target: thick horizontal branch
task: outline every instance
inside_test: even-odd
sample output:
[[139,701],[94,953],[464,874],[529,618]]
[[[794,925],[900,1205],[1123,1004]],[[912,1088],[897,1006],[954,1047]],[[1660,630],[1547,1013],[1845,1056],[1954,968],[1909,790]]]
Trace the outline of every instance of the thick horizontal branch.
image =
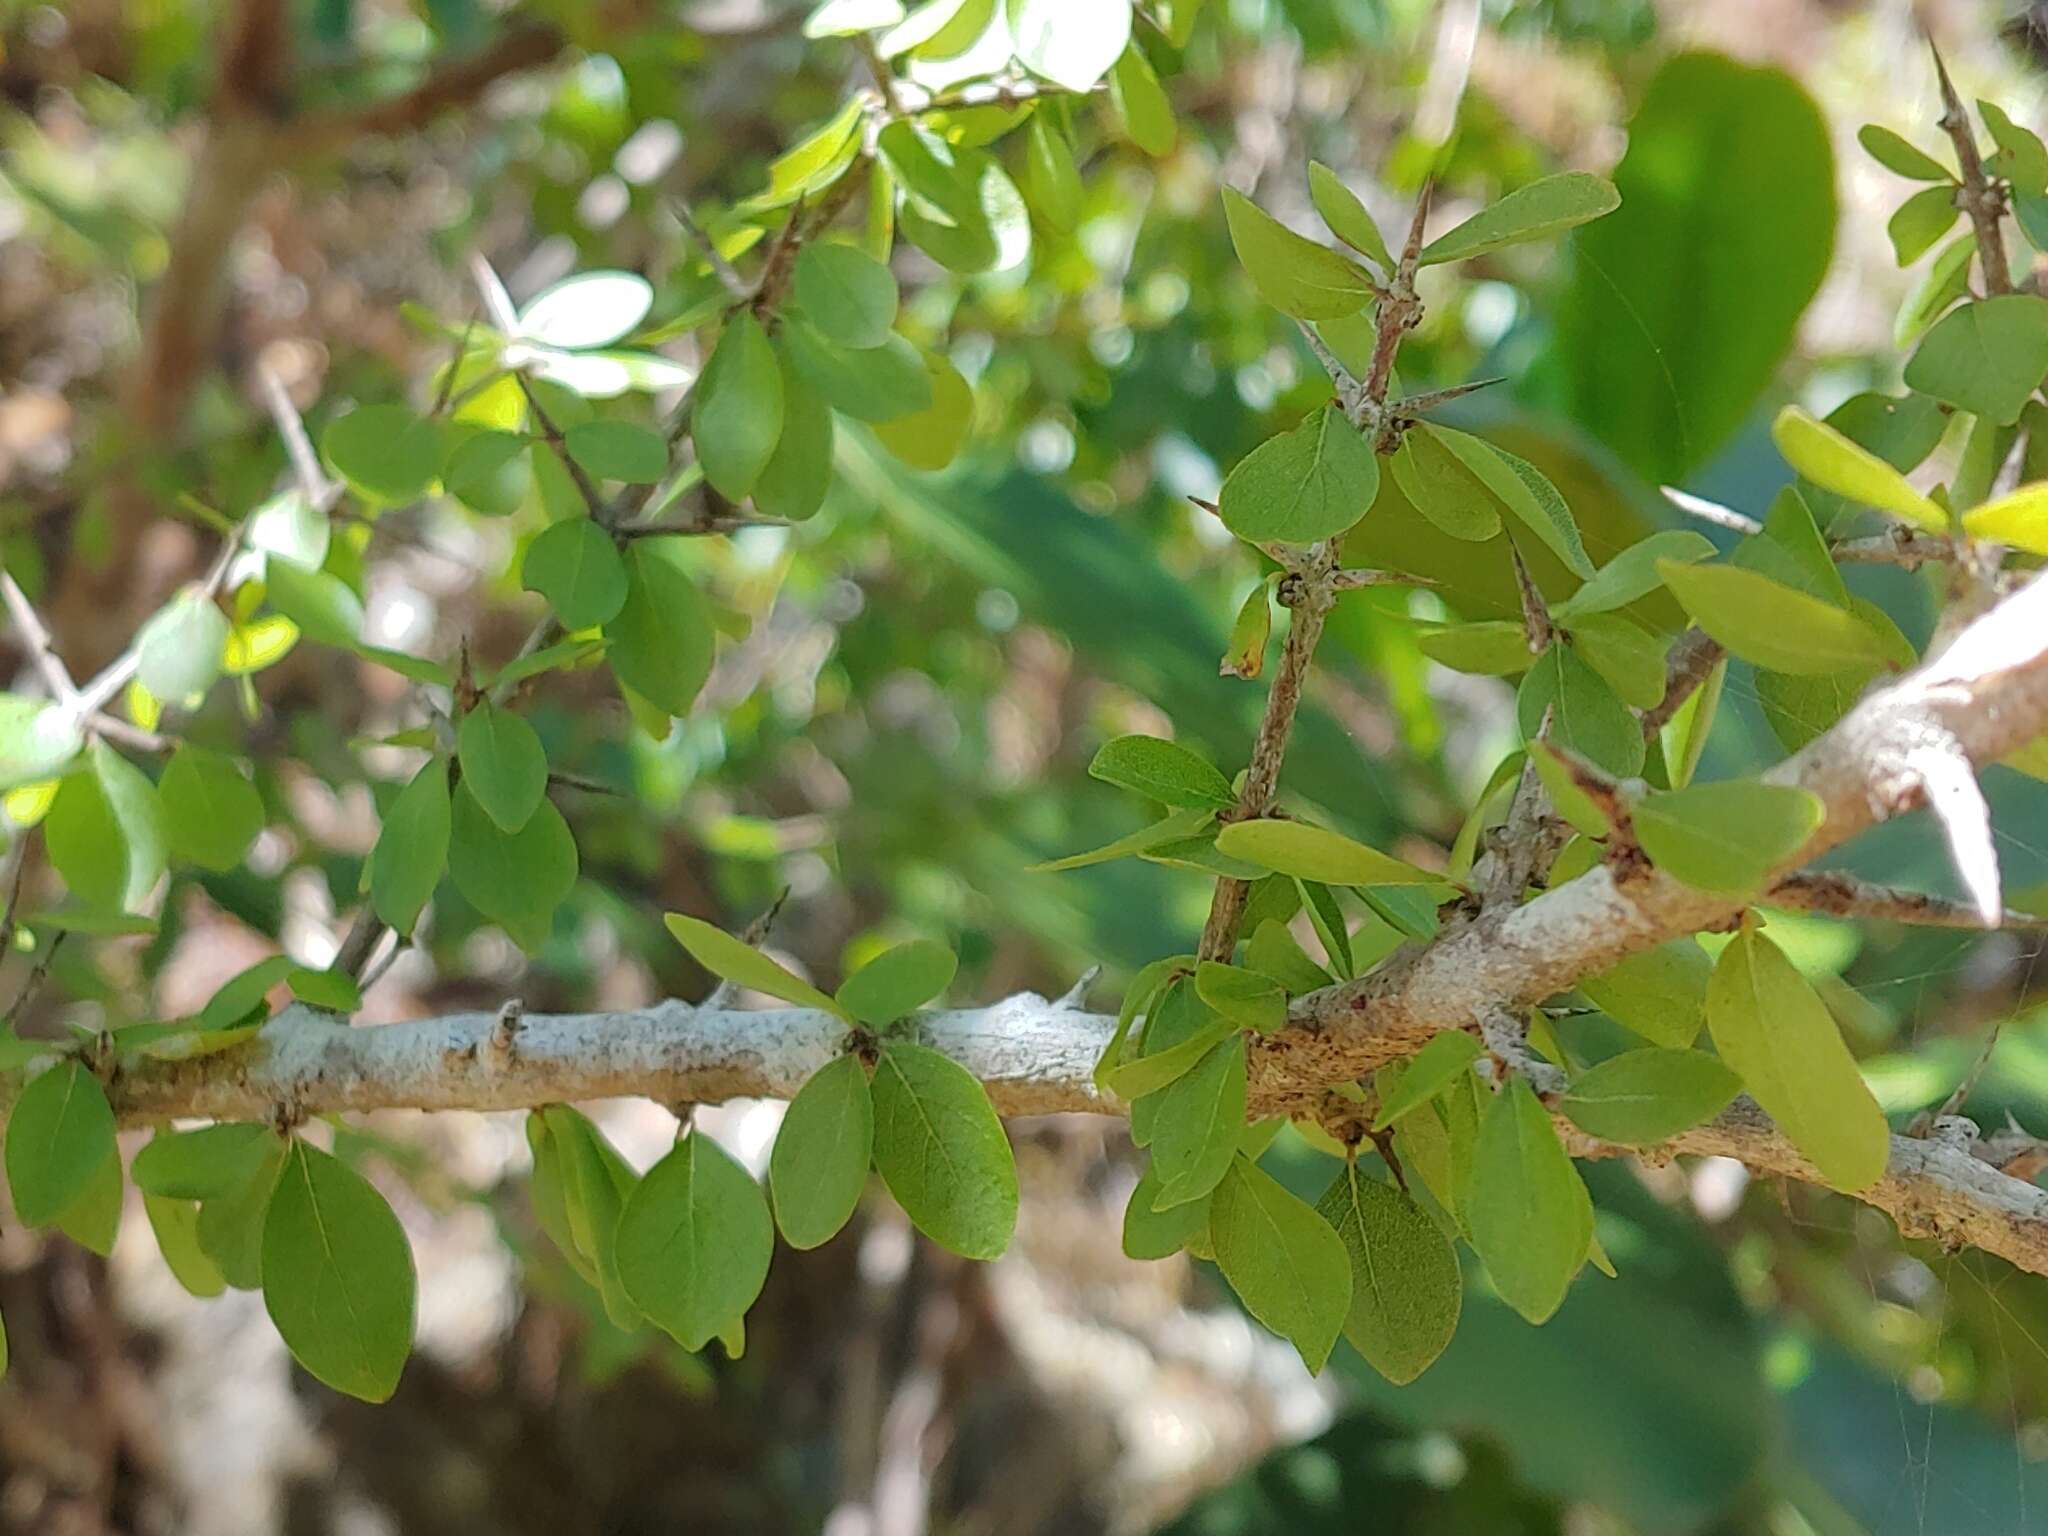
[[[258,1119],[387,1108],[512,1109],[561,1100],[637,1095],[673,1103],[788,1095],[846,1044],[843,1023],[815,1010],[738,1011],[670,1001],[632,1012],[524,1016],[515,1030],[493,1013],[358,1028],[302,1006],[287,1009],[244,1044],[205,1058],[129,1066],[110,1084],[117,1111],[127,1123],[187,1116]],[[1447,1029],[1475,1029],[1490,1014],[1539,1002],[1643,949],[1685,934],[1732,925],[1744,903],[1687,887],[1652,868],[1628,862],[1597,868],[1525,904],[1455,921],[1432,943],[1409,946],[1369,976],[1299,998],[1289,1029],[1253,1038],[1251,1113],[1314,1112],[1328,1084],[1358,1079]],[[1931,762],[1981,767],[2048,731],[2048,576],[2039,577],[1964,629],[1933,662],[1869,695],[1832,729],[1766,777],[1812,790],[1826,807],[1823,823],[1786,869],[1818,856],[1877,821],[1924,803]],[[986,1008],[925,1014],[913,1024],[921,1041],[947,1053],[983,1081],[1001,1113],[1119,1112],[1092,1084],[1092,1071],[1114,1022],[1063,1000],[1022,994]],[[1889,1173],[1858,1197],[1892,1214],[1905,1232],[1981,1248],[2048,1275],[2048,1193],[2003,1173],[1952,1138],[1893,1138]],[[1660,1150],[1734,1157],[1759,1173],[1817,1181],[1816,1172],[1753,1104],[1739,1104]],[[1576,1151],[1597,1156],[1622,1151],[1570,1133]]]
[[[664,1103],[715,1102],[744,1097],[791,1097],[806,1078],[845,1049],[846,1023],[817,1009],[700,1009],[672,999],[636,1011],[517,1016],[517,1028],[501,1030],[498,1013],[467,1013],[384,1025],[350,1026],[330,1014],[295,1005],[280,1012],[247,1042],[212,1055],[181,1061],[145,1061],[122,1070],[110,1086],[110,1096],[124,1124],[187,1117],[256,1120],[389,1108],[499,1110],[608,1097],[645,1096]],[[1116,1108],[1092,1087],[1092,1070],[1116,1020],[1026,992],[980,1009],[919,1014],[913,1037],[957,1060],[985,1084],[998,1111],[1009,1115]]]
[[[186,1117],[262,1120],[388,1108],[514,1110],[555,1102],[638,1095],[666,1103],[791,1096],[807,1077],[845,1048],[844,1022],[814,1009],[707,1010],[672,1000],[638,1011],[523,1016],[508,1038],[499,1014],[470,1013],[412,1022],[352,1027],[304,1006],[287,1008],[243,1047],[187,1062],[152,1062],[123,1073],[111,1086],[121,1121],[130,1125]],[[1092,1068],[1114,1029],[1115,1018],[1026,993],[984,1008],[920,1015],[913,1038],[951,1056],[984,1082],[997,1109],[1006,1115],[1122,1112],[1123,1107],[1094,1088]],[[1894,1136],[1888,1175],[1856,1196],[1891,1215],[1905,1233],[1984,1249],[2032,1272],[2048,1274],[2048,1194],[1947,1140]],[[1744,1098],[1716,1119],[1646,1153],[1655,1158],[1683,1153],[1732,1157],[1756,1172],[1820,1183],[1819,1175],[1759,1109]],[[1567,1144],[1580,1157],[1623,1156],[1635,1150],[1590,1138],[1559,1119]]]

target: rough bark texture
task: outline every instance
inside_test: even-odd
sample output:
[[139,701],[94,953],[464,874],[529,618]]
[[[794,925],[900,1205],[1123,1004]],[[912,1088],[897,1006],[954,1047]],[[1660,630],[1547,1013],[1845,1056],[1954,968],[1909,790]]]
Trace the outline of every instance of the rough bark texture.
[[[745,1011],[668,1001],[636,1012],[518,1017],[483,1013],[360,1028],[303,1007],[287,1008],[246,1043],[208,1057],[127,1068],[110,1085],[125,1121],[184,1116],[266,1118],[378,1108],[495,1109],[636,1093],[671,1103],[787,1095],[845,1044],[844,1023],[812,1009]],[[1253,1039],[1252,1113],[1314,1112],[1329,1086],[1411,1053],[1442,1029],[1477,1029],[1490,1013],[1537,1003],[1639,951],[1680,935],[1731,925],[1744,904],[1687,887],[1636,860],[1594,870],[1522,905],[1495,907],[1393,957],[1369,976],[1297,999],[1289,1029]],[[1879,820],[1929,802],[1931,784],[1993,761],[2048,730],[2048,576],[2039,577],[1971,624],[1931,663],[1869,694],[1834,728],[1766,776],[1812,790],[1827,808],[1824,822],[1786,868],[1815,858]],[[1120,1112],[1093,1084],[1091,1073],[1114,1019],[1024,993],[984,1008],[921,1015],[920,1037],[975,1072],[1002,1113]],[[1890,1172],[1858,1197],[1893,1215],[1905,1232],[1983,1248],[2033,1272],[2048,1274],[2048,1193],[2001,1172],[1950,1133],[1934,1139],[1893,1138]],[[1746,1100],[1659,1150],[1735,1157],[1760,1173],[1813,1180],[1815,1171],[1755,1106]],[[1621,1151],[1570,1133],[1581,1156]],[[1971,816],[1935,801],[1935,814]]]

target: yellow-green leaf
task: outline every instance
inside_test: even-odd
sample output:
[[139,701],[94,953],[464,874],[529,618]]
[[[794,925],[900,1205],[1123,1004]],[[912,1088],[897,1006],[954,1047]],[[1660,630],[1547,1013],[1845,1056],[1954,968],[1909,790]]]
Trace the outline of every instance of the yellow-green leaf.
[[1830,1185],[1849,1192],[1865,1187],[1884,1174],[1890,1148],[1886,1121],[1819,994],[1770,938],[1747,923],[1717,961],[1706,997],[1707,1023],[1722,1060],[1735,1071],[1751,1094]]
[[1813,485],[1895,515],[1916,526],[1935,532],[1946,531],[1949,519],[1944,509],[1917,490],[1889,463],[1799,407],[1787,405],[1773,421],[1772,436],[1786,462]]

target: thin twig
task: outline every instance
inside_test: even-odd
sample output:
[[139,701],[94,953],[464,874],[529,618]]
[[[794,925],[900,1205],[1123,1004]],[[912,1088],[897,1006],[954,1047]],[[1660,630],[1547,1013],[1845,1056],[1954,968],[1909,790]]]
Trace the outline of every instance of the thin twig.
[[1667,661],[1667,677],[1664,695],[1657,705],[1644,712],[1642,721],[1645,739],[1652,737],[1673,719],[1686,702],[1706,680],[1726,654],[1718,641],[1696,627],[1687,631],[1672,648]]
[[80,691],[56,651],[49,631],[10,572],[0,567],[0,595],[33,663],[57,702],[76,707]]
[[685,232],[698,246],[706,258],[714,275],[729,297],[741,302],[751,299],[754,289],[730,263],[697,221],[687,201],[678,196],[671,199],[671,208]]
[[539,401],[529,381],[522,372],[514,375],[545,440],[569,474],[585,503],[590,516],[603,528],[608,513],[607,504],[584,467],[569,453],[564,435]]
[[1942,56],[1930,37],[1929,45],[1935,65],[1944,109],[1938,125],[1949,138],[1957,156],[1961,182],[1956,199],[1971,221],[1976,237],[1978,261],[1987,295],[1994,296],[2012,293],[2013,289],[2001,221],[2006,209],[2005,189],[1988,174],[1977,145],[1974,130],[1950,78]]
[[274,369],[264,364],[258,371],[267,407],[286,448],[300,491],[316,509],[325,510],[339,494],[340,486],[326,476],[303,422],[284,385]]
[[[790,887],[784,886],[779,891],[769,906],[751,921],[741,935],[742,942],[751,947],[757,947],[766,941],[790,894]],[[729,1006],[736,990],[734,982],[722,977],[703,1001],[697,1006],[700,1011],[716,1011]]]
[[[1763,899],[1772,906],[1849,918],[1932,927],[1983,931],[1989,926],[1976,904],[1872,882],[1839,872],[1805,870],[1785,875],[1771,885]],[[2020,930],[2048,928],[2048,917],[2008,908],[2000,914],[1999,928]]]
[[[1282,585],[1280,598],[1293,609],[1293,617],[1272,682],[1251,759],[1235,807],[1224,815],[1233,820],[1251,820],[1268,814],[1274,802],[1285,751],[1313,657],[1335,598],[1331,583],[1341,551],[1334,539]],[[1404,335],[1417,324],[1423,311],[1414,289],[1431,190],[1425,182],[1392,282],[1376,311],[1373,359],[1360,405],[1361,429],[1376,438],[1386,428],[1385,411],[1394,358]],[[1250,888],[1246,881],[1225,877],[1218,880],[1200,942],[1200,958],[1225,962],[1234,950]]]
[[1726,506],[1681,490],[1666,484],[1660,487],[1661,494],[1677,508],[1693,517],[1729,529],[1746,536],[1763,533],[1763,524],[1755,519]]
[[1946,536],[1929,533],[1899,524],[1879,534],[1836,542],[1829,547],[1830,556],[1838,563],[1872,563],[1897,565],[1908,570],[1915,570],[1926,564],[1948,562],[1956,556],[1955,542]]

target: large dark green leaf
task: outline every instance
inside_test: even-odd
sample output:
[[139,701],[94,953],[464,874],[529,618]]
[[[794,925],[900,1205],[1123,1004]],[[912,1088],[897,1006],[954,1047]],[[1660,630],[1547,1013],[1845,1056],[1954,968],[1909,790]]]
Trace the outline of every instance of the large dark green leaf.
[[1674,482],[1725,442],[1752,409],[1791,344],[1794,327],[1828,267],[1835,221],[1834,169],[1826,126],[1811,100],[1790,75],[1704,52],[1672,57],[1656,75],[1629,127],[1627,153],[1614,173],[1622,207],[1576,234],[1577,263],[1561,308],[1550,365],[1560,405],[1649,479]]

